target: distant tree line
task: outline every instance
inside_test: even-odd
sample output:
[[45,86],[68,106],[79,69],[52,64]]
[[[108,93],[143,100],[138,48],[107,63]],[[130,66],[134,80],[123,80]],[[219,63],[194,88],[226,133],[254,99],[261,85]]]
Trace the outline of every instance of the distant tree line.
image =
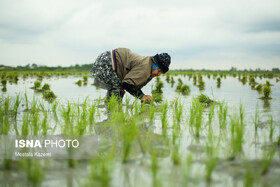
[[[0,71],[3,70],[8,71],[6,70],[15,71],[62,71],[90,71],[93,65],[92,63],[90,64],[84,64],[78,65],[80,64],[73,65],[66,67],[58,66],[54,66],[38,65],[34,63],[32,64],[28,64],[24,66],[18,66],[14,67],[2,65],[0,65]],[[218,69],[214,70],[204,69],[206,68],[198,69],[175,69],[170,71],[187,72],[280,72],[280,69],[278,68],[273,68],[270,70],[257,68],[254,70],[250,68],[251,69],[246,69],[240,70],[235,67],[232,67],[228,70],[220,70]]]
[[218,69],[214,70],[204,69],[206,68],[198,69],[178,69],[172,70],[170,71],[186,72],[280,72],[280,69],[278,68],[273,68],[270,70],[266,69],[262,69],[258,68],[254,69],[250,68],[251,69],[246,69],[246,68],[242,70],[240,68],[240,70],[235,67],[232,67],[228,70],[222,70]]
[[90,71],[93,65],[94,64],[86,64],[78,65],[80,64],[73,65],[66,67],[58,66],[54,66],[38,65],[34,63],[32,64],[28,64],[25,66],[18,66],[14,67],[8,66],[0,65],[0,70],[11,70],[28,71]]

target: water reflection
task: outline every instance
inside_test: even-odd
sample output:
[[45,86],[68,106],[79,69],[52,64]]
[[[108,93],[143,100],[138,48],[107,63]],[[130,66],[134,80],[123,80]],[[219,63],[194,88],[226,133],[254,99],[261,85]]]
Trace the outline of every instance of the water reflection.
[[[158,157],[167,157],[170,155],[169,142],[168,137],[164,135],[154,133],[153,129],[149,128],[149,124],[145,123],[137,124],[135,135],[130,143],[129,161],[133,161],[135,158],[143,156],[147,154],[149,155],[154,154]],[[99,152],[105,153],[112,150],[111,149],[115,144],[118,148],[120,154],[122,154],[123,148],[124,150],[123,144],[125,140],[123,135],[123,128],[131,128],[129,124],[125,127],[122,126],[107,119],[103,121],[93,125],[95,133],[99,138]]]
[[264,99],[263,102],[263,108],[266,109],[271,109],[271,101],[266,99]]

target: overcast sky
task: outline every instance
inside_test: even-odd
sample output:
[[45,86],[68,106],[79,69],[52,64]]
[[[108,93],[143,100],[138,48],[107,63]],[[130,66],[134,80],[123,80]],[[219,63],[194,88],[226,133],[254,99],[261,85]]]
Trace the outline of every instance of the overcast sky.
[[93,63],[97,56],[104,51],[120,47],[126,47],[139,54],[149,56],[159,53],[166,52],[170,54],[172,59],[171,69],[186,69],[190,68],[199,69],[203,68],[210,69],[229,69],[233,66],[239,69],[250,68],[270,69],[274,67],[280,68],[280,0],[274,0],[167,0],[120,0],[49,0],[45,1],[39,0],[0,0],[0,64],[15,66],[35,63],[41,65],[58,66],[56,65],[66,66],[78,64]]

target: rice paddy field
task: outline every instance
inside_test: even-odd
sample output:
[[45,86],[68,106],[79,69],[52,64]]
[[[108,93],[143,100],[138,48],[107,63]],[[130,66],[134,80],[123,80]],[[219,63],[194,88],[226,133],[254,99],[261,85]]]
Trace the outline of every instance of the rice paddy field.
[[0,158],[0,186],[93,186],[138,187],[203,186],[280,186],[280,74],[269,72],[262,73],[228,72],[171,72],[154,79],[143,88],[143,93],[154,96],[155,102],[151,104],[144,104],[127,93],[121,102],[114,97],[105,102],[106,91],[93,86],[93,79],[88,72],[1,72],[0,123],[0,136],[15,135],[61,135],[94,136],[98,137],[98,148],[88,147],[88,150],[97,149],[97,155],[91,159],[24,159]]

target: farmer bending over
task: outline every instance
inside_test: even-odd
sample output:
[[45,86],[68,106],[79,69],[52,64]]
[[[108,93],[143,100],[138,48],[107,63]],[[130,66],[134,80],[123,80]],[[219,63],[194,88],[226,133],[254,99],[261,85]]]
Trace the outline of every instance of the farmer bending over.
[[169,70],[169,66],[171,62],[170,56],[166,53],[157,54],[154,56],[142,56],[137,54],[126,48],[118,48],[111,51],[107,51],[98,56],[92,67],[91,73],[94,78],[94,84],[99,87],[108,90],[107,94],[107,98],[113,95],[118,96],[121,100],[125,94],[125,90],[142,101],[146,103],[150,103],[153,99],[151,95],[146,95],[141,91],[142,87],[146,85],[153,78],[159,76],[163,73],[165,73]]

